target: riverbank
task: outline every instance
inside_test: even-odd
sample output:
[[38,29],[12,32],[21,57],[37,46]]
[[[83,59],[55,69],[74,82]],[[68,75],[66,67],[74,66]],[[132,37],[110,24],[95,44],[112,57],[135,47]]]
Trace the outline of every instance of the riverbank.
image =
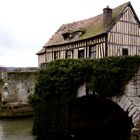
[[1,104],[0,109],[0,119],[13,119],[24,118],[31,117],[33,116],[33,112],[32,107],[28,104],[11,103],[9,104]]

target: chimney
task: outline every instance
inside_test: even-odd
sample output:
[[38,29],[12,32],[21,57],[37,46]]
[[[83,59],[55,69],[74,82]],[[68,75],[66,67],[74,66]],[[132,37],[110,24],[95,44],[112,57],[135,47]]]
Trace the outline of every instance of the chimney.
[[107,28],[110,24],[112,20],[112,9],[108,8],[110,7],[108,5],[107,7],[103,9],[103,24],[104,28]]

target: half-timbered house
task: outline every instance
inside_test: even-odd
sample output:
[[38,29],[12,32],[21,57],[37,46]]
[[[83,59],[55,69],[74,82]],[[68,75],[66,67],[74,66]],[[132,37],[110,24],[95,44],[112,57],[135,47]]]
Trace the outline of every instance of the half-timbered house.
[[87,19],[67,24],[62,25],[50,39],[37,54],[38,56],[38,63],[40,67],[45,65],[51,61],[54,60],[58,59],[62,59],[75,58],[73,59],[82,58],[100,58],[110,56],[134,55],[140,55],[140,22],[130,2],[127,2],[113,9],[109,8],[109,6],[103,9],[103,13],[94,17]]

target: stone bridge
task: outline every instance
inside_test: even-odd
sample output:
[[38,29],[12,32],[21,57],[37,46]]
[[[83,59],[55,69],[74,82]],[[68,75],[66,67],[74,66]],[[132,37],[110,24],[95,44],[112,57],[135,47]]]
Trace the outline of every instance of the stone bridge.
[[[119,97],[112,97],[111,100],[112,100],[120,106],[124,111],[128,112],[128,116],[133,118],[132,119],[134,126],[137,126],[139,123],[139,128],[140,126],[140,67],[139,69],[134,75],[132,78],[127,84],[125,88],[124,95]],[[9,73],[8,76],[8,89],[10,96],[10,100],[18,101],[21,100],[24,102],[27,102],[27,98],[33,91],[34,93],[35,80],[36,82],[37,74],[35,73],[23,73],[23,72],[17,75],[16,73]],[[86,95],[86,87],[85,85],[81,85],[83,86],[79,87],[77,97],[79,97],[85,95]],[[14,98],[14,93],[16,94],[16,98]]]
[[[132,118],[132,121],[135,127],[140,127],[140,67],[137,72],[136,72],[132,78],[127,84],[125,88],[124,95],[119,97],[112,97],[111,100],[112,100],[116,103],[126,112],[128,112],[128,116]],[[86,87],[84,83],[80,88],[79,86],[77,97],[79,97],[85,95],[86,95]]]

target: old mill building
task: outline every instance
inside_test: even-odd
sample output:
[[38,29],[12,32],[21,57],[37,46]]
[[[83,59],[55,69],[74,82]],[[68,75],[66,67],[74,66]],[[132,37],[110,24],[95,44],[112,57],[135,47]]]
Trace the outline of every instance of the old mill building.
[[74,58],[74,59],[81,58],[100,58],[110,56],[134,55],[140,55],[140,22],[130,2],[127,2],[113,9],[109,8],[109,6],[103,9],[103,13],[94,17],[87,19],[62,25],[50,39],[37,54],[38,56],[38,63],[39,67],[43,67],[44,66],[48,63],[53,60],[59,59],[63,59]]

